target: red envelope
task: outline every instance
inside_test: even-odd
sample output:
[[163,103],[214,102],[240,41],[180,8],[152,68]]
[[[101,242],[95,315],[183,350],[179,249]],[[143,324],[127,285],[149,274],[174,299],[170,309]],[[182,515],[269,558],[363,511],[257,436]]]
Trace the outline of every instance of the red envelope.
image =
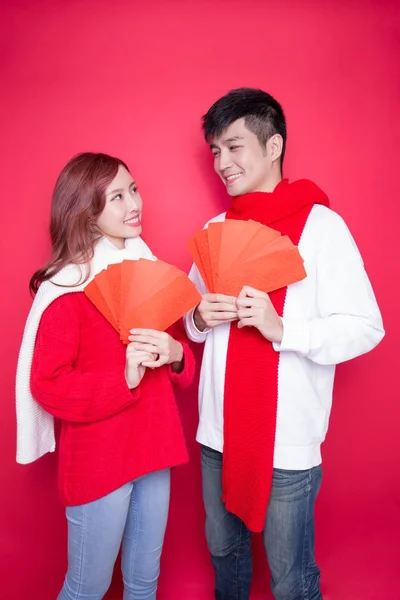
[[122,341],[127,344],[130,329],[137,328],[146,328],[164,331],[200,302],[201,298],[194,285],[183,271],[160,260],[155,261],[144,259],[137,260],[125,260],[120,263],[111,265],[96,275],[90,283],[85,287],[84,292],[96,307],[119,333]]
[[207,228],[196,233],[194,237],[188,243],[189,250],[209,292],[237,296],[245,284],[267,293],[304,279],[306,275],[302,258],[298,250],[287,236],[281,236],[280,232],[254,221],[226,220],[224,222],[210,223]]

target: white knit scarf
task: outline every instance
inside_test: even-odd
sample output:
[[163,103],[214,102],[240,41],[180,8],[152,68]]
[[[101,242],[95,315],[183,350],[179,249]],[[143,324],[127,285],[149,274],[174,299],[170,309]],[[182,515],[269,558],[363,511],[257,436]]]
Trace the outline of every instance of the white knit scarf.
[[[148,247],[141,238],[127,239],[125,243],[125,248],[121,250],[117,248],[106,238],[102,238],[96,245],[93,258],[90,263],[90,277],[85,283],[75,286],[83,278],[82,267],[75,265],[68,265],[50,280],[41,284],[33,302],[26,324],[19,355],[16,378],[17,449],[17,462],[23,464],[33,462],[48,452],[55,451],[54,418],[37,403],[32,396],[30,388],[30,382],[31,368],[36,337],[41,317],[48,306],[55,300],[66,293],[81,292],[94,276],[110,264],[118,263],[125,259],[136,260],[142,258],[156,260]],[[88,264],[83,269],[87,270]]]

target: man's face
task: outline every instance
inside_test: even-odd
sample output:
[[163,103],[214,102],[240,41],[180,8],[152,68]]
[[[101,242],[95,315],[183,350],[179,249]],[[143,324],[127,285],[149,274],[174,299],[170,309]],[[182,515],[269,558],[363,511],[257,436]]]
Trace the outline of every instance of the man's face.
[[225,185],[228,193],[232,196],[236,196],[255,191],[269,191],[268,186],[273,160],[271,156],[269,140],[265,148],[261,147],[258,137],[246,127],[244,117],[231,124],[222,134],[219,138],[214,138],[210,145],[214,158],[214,169]]

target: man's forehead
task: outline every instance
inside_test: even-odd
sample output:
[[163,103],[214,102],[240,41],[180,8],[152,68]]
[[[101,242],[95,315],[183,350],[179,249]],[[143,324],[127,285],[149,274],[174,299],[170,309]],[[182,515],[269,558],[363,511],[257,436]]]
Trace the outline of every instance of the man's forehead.
[[210,143],[210,147],[215,146],[223,144],[228,144],[241,139],[243,140],[245,137],[246,131],[248,131],[246,127],[244,117],[235,121],[229,125],[218,135],[211,138]]
[[210,143],[216,145],[221,144],[228,144],[238,140],[243,140],[245,136],[239,135],[233,135],[229,136],[229,133],[227,137],[222,136],[218,138],[214,138]]
[[218,147],[224,145],[228,145],[232,143],[238,141],[243,140],[245,139],[244,135],[233,135],[228,133],[228,134],[223,135],[222,133],[220,137],[215,137],[210,140],[210,144],[209,144],[211,148],[216,147]]

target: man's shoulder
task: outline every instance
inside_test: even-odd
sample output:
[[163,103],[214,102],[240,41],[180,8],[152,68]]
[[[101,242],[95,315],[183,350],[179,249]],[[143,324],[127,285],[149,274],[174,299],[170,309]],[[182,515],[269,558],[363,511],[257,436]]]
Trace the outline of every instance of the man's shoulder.
[[[348,227],[343,217],[333,210],[322,204],[315,204],[312,209],[308,218],[304,233],[308,232],[311,233],[312,231],[317,232],[324,237],[325,235],[336,237],[347,236],[351,235]],[[210,223],[223,222],[226,218],[226,212],[223,212],[212,218],[204,224],[204,229],[206,229]]]
[[[342,217],[332,209],[320,204],[315,204],[311,210],[307,225],[314,227],[335,230],[348,230],[348,227]],[[226,212],[223,212],[207,221],[203,228],[207,228],[209,224],[219,222],[225,221],[226,217]]]
[[223,212],[209,220],[204,226],[204,228],[207,228],[209,224],[218,222],[222,222],[225,221],[226,217],[226,212]]
[[326,206],[318,204],[315,204],[311,211],[307,222],[307,226],[314,227],[319,230],[330,231],[333,233],[344,231],[348,232],[348,227],[342,216],[330,208]]
[[348,226],[342,216],[328,207],[321,205],[314,205],[311,211],[302,235],[301,244],[303,248],[334,251],[338,257],[348,258],[354,254],[358,256],[359,252],[356,244]]

